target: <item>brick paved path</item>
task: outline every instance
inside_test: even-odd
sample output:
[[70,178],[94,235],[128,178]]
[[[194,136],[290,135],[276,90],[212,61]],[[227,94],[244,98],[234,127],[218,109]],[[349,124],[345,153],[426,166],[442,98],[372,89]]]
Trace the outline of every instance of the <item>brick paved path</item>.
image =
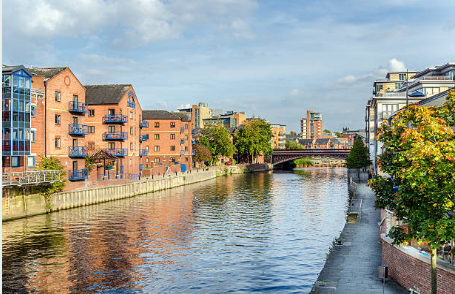
[[381,293],[410,293],[390,279],[383,285],[380,279],[378,279],[378,272],[377,268],[381,265],[381,246],[378,236],[378,223],[380,220],[380,212],[374,210],[374,196],[372,191],[363,184],[358,184],[356,196],[355,199],[363,199],[361,220],[356,223],[346,223],[339,239],[343,242],[343,246],[334,246],[333,250],[326,261],[325,265],[312,289],[311,293],[344,293],[348,294]]

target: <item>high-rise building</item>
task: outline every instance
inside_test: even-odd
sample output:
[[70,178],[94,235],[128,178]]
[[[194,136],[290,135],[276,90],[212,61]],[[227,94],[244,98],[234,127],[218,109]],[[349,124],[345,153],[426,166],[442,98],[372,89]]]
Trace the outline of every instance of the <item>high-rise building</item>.
[[285,126],[287,125],[279,124],[270,124],[271,129],[272,133],[271,144],[272,149],[285,149],[286,136],[285,131]]
[[323,122],[322,113],[314,112],[308,109],[307,113],[307,117],[300,120],[300,132],[301,138],[306,139],[314,139],[321,138],[323,135]]

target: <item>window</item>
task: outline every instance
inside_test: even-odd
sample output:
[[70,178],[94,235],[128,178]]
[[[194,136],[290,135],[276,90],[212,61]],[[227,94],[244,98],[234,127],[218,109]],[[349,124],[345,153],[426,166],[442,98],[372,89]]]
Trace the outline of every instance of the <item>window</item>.
[[157,163],[161,162],[160,161],[160,158],[156,157],[155,159],[154,157],[154,162]]
[[185,124],[185,129],[188,129],[188,124]]
[[188,162],[188,157],[185,157],[185,162]]
[[154,122],[154,126],[155,128],[159,128],[160,125],[159,122]]
[[158,134],[154,134],[154,138],[155,140],[159,140],[160,139],[160,135]]
[[19,167],[20,165],[20,157],[18,156],[12,156],[11,159],[11,166],[14,167]]
[[170,151],[175,151],[175,146],[170,146]]
[[130,135],[133,135],[133,129],[134,128],[130,127]]
[[32,105],[31,108],[31,117],[35,117],[35,106]]
[[88,126],[88,133],[95,133],[95,126]]
[[133,150],[133,143],[131,141],[130,146],[130,150]]
[[149,146],[146,146],[145,149],[147,152],[147,154],[149,150]]
[[61,123],[61,115],[56,114],[55,117],[55,123],[56,125],[60,125]]
[[57,137],[59,138],[55,138],[55,148],[60,148],[61,146],[61,138]]
[[160,151],[160,147],[161,146],[158,145],[154,146],[154,151]]
[[35,157],[33,156],[28,156],[28,167],[35,167]]
[[185,151],[188,151],[188,146],[185,146]]
[[59,91],[55,91],[55,101],[60,102],[61,100],[61,93]]
[[399,80],[404,81],[406,78],[406,74],[399,74]]
[[185,135],[185,140],[188,140],[188,135]]
[[89,142],[88,145],[88,149],[91,151],[95,150],[95,142]]
[[111,133],[115,133],[115,126],[109,126],[108,128],[108,132]]
[[78,100],[78,95],[74,95],[73,93],[73,101],[77,102]]
[[130,112],[130,119],[133,119],[133,112]]
[[170,126],[171,128],[175,128],[175,122],[170,122]]
[[35,131],[33,130],[31,131],[30,132],[30,140],[31,142],[35,142]]
[[109,142],[108,147],[110,149],[115,149],[115,142]]
[[111,115],[115,115],[115,109],[108,109],[108,114]]
[[173,140],[175,139],[175,134],[170,134],[170,139]]
[[149,162],[149,158],[146,158],[145,161],[147,164]]
[[95,110],[93,109],[89,109],[88,112],[88,116],[90,117],[94,117],[95,115]]

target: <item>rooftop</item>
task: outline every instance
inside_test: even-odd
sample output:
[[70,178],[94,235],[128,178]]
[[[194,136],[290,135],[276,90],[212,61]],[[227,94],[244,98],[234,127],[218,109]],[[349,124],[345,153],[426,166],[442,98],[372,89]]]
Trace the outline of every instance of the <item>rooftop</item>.
[[183,120],[178,113],[172,113],[168,111],[164,110],[143,110],[142,112],[142,116],[144,120]]
[[30,68],[26,69],[28,70],[34,75],[39,76],[43,76],[47,79],[49,79],[53,77],[61,72],[68,67],[45,67],[39,68],[41,67],[37,67],[35,68]]
[[124,95],[130,88],[132,84],[112,84],[110,85],[83,85],[86,89],[86,93],[85,102],[91,105],[114,104],[118,104]]

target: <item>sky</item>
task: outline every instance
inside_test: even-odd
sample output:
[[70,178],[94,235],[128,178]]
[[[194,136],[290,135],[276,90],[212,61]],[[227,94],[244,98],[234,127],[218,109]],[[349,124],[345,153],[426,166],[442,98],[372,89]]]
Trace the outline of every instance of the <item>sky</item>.
[[455,1],[377,0],[346,1],[342,0],[145,0],[2,0],[2,64],[41,67],[68,66],[83,84],[132,84],[143,109],[163,109],[172,111],[184,105],[207,102],[211,108],[246,112],[247,117],[261,117],[272,123],[286,124],[286,131],[299,131],[299,120],[306,115],[307,109],[323,113],[324,129],[339,131],[344,127],[364,129],[365,104],[372,94],[372,84],[375,79],[384,78],[387,71],[418,70],[455,61]]

